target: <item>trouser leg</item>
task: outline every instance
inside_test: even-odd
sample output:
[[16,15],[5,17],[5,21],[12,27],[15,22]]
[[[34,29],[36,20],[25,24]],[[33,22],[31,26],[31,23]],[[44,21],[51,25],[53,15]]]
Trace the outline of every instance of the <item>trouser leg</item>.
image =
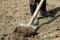
[[32,16],[35,11],[36,9],[36,4],[37,0],[30,0],[30,9]]
[[[33,15],[34,12],[35,12],[36,9],[36,2],[37,2],[37,0],[34,0],[32,3],[30,2],[30,11],[31,11],[31,13]],[[35,26],[39,24],[39,21],[36,16],[33,22],[32,25],[34,25]],[[31,1],[31,0],[30,0]]]
[[33,14],[34,13],[36,9],[36,5],[31,5],[30,3],[30,9],[32,16]]
[[[31,5],[30,3],[30,10],[32,15],[33,15],[36,9],[36,5]],[[34,24],[34,26],[39,24],[39,21],[36,16],[34,20],[32,23],[33,26]]]
[[46,12],[46,0],[44,0],[43,5],[42,3],[41,10],[44,12]]
[[[45,17],[51,16],[51,13],[48,13],[46,10],[46,0],[44,0],[44,1],[40,9],[40,14]],[[38,0],[38,4],[40,1],[42,0]]]
[[[44,1],[40,9],[40,14],[43,16],[45,16],[46,12],[46,0],[44,0]],[[38,5],[39,3],[39,2],[42,0],[38,0]]]

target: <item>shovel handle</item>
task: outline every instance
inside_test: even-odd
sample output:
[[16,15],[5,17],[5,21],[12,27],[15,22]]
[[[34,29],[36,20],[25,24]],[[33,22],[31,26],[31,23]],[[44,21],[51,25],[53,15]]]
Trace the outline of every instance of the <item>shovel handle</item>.
[[31,24],[36,16],[37,14],[37,13],[41,7],[44,1],[45,0],[41,0],[34,13],[32,17],[31,18],[31,19],[28,24],[28,25],[32,25]]

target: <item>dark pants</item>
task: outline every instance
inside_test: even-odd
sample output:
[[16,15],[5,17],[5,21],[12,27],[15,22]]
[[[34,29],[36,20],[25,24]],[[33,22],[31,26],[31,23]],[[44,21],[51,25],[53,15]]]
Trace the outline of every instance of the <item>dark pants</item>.
[[[38,2],[39,4],[40,0],[35,0],[32,5],[32,2],[30,2],[30,7],[31,13],[33,16],[34,11],[35,12],[37,4]],[[46,12],[46,0],[44,0],[44,1],[42,5],[40,10],[44,12]]]

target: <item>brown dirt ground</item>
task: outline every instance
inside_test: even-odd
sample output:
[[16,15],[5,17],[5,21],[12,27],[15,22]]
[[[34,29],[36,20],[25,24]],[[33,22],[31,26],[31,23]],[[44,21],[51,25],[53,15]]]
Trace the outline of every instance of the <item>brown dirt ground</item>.
[[[40,26],[39,26],[40,28],[37,31],[38,34],[35,35],[29,35],[30,32],[28,31],[28,29],[27,29],[28,33],[25,32],[25,30],[22,31],[24,32],[25,34],[24,34],[21,32],[21,29],[24,29],[23,28],[19,26],[19,23],[23,22],[22,23],[24,23],[27,24],[29,21],[30,20],[31,14],[30,14],[30,9],[29,9],[29,0],[0,0],[0,40],[60,40],[60,0],[47,0],[47,7],[46,7],[48,12],[51,12],[53,16],[52,17],[47,17],[46,19],[45,17],[39,17]],[[30,29],[32,31],[31,29]],[[27,35],[28,34],[28,35]]]

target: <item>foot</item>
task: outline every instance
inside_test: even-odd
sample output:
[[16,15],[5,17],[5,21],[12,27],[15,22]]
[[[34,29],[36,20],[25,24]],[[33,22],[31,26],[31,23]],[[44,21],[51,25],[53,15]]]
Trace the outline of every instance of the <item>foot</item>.
[[49,13],[47,13],[43,16],[48,17],[52,15],[52,14],[48,12]]
[[52,15],[52,14],[48,12],[40,11],[41,15],[45,17],[48,17]]
[[34,26],[38,26],[39,25],[39,21],[36,17],[32,24]]

